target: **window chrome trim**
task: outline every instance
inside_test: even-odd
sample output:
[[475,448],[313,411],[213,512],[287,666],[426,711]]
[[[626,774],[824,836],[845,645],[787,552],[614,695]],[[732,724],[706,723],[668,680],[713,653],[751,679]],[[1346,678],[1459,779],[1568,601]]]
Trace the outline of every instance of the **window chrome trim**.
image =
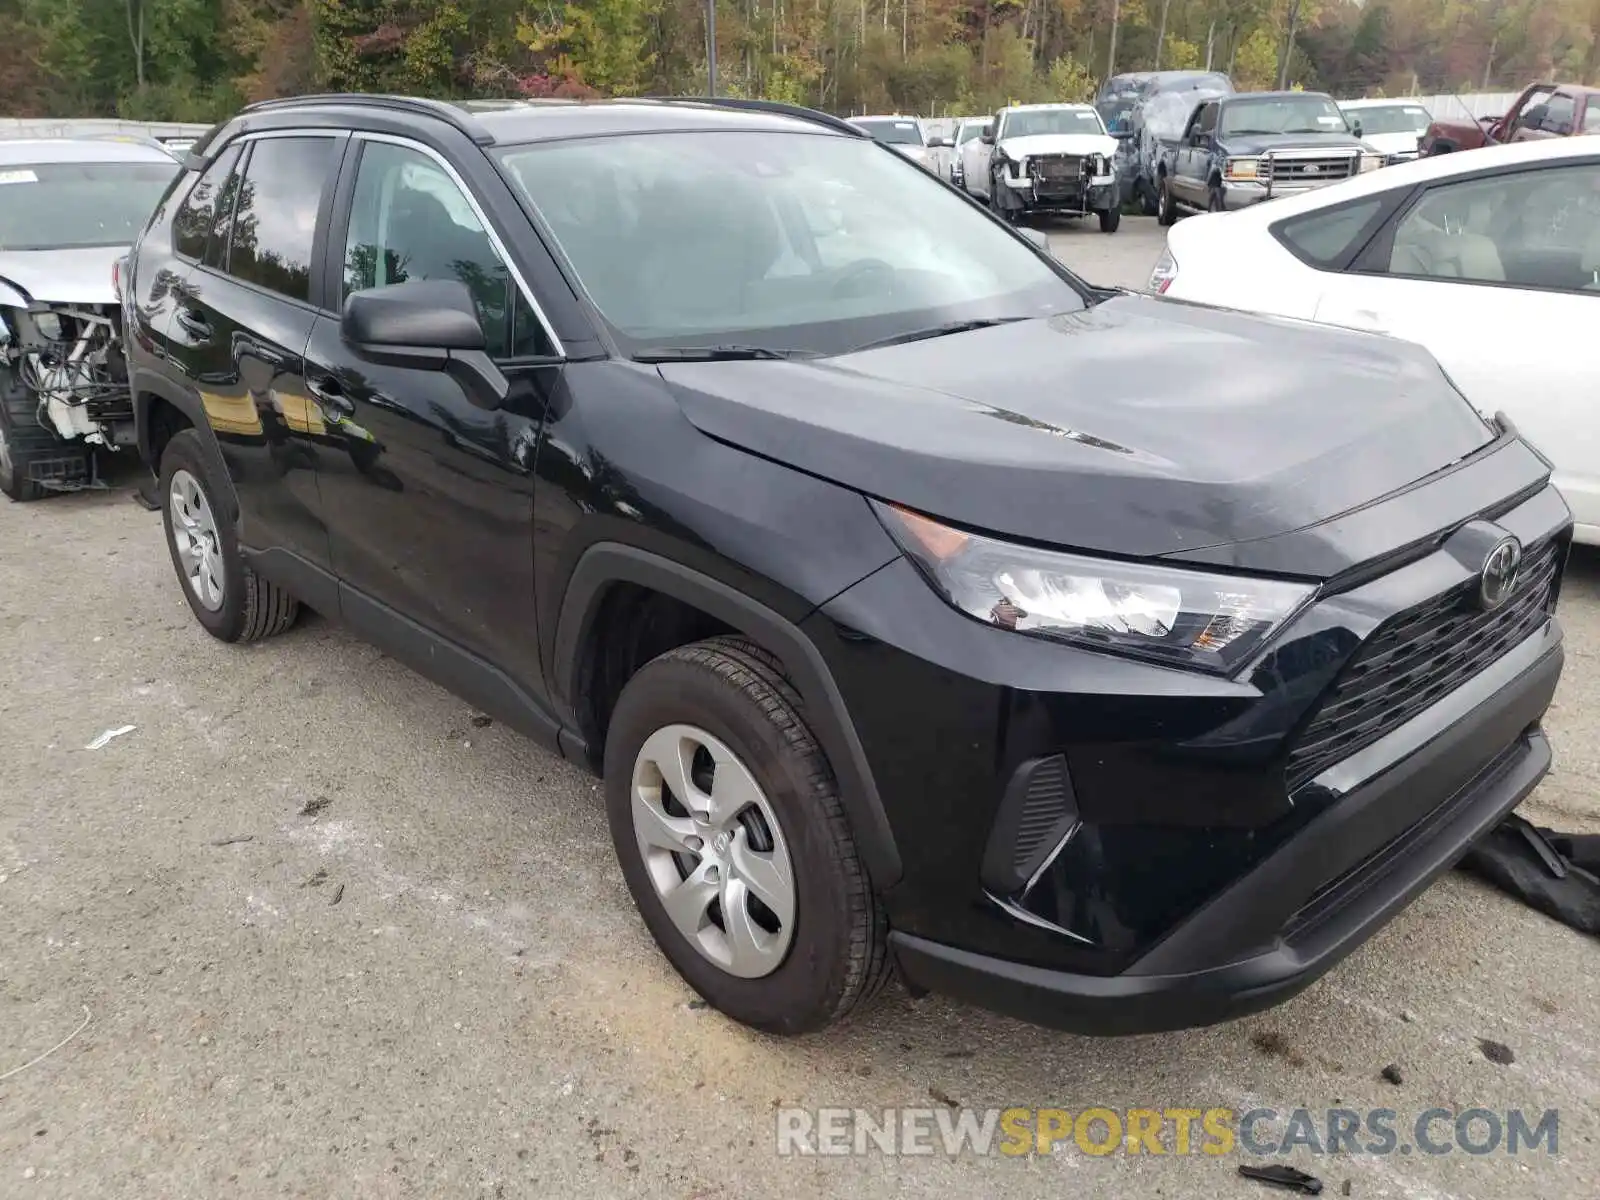
[[353,140],[388,144],[415,151],[431,160],[440,167],[460,191],[482,226],[494,249],[517,285],[522,298],[531,308],[557,357],[566,358],[566,350],[528,284],[487,215],[470,188],[446,158],[428,146],[402,136],[366,131],[354,130],[349,133]]

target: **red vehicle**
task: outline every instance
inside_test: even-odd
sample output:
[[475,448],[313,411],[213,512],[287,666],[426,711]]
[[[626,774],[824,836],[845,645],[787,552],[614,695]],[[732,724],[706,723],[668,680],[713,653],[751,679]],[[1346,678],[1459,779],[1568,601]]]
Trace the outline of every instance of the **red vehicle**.
[[1536,83],[1527,87],[1504,116],[1463,121],[1436,120],[1429,126],[1420,142],[1422,156],[1479,148],[1486,145],[1600,132],[1600,89],[1571,85]]

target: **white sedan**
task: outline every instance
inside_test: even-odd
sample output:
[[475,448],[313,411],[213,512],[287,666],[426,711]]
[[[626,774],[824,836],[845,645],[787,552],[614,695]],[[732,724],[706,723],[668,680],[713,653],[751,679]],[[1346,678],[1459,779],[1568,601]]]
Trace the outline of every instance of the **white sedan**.
[[1501,411],[1555,464],[1555,480],[1575,513],[1578,540],[1600,545],[1600,357],[1588,340],[1600,330],[1600,138],[1574,137],[1491,147],[1397,165],[1336,185],[1233,213],[1204,215],[1173,226],[1149,288],[1168,297],[1373,331],[1417,342],[1429,349],[1469,400],[1486,415]]

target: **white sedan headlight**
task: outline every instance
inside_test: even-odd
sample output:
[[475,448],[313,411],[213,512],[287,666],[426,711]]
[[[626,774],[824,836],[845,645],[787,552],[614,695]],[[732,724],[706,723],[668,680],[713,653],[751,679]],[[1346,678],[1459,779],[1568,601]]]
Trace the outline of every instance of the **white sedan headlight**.
[[1066,641],[1212,674],[1232,674],[1316,593],[1311,585],[1085,557],[1019,545],[959,530],[897,506],[875,503],[874,507],[891,534],[951,606],[988,625],[1033,636]]

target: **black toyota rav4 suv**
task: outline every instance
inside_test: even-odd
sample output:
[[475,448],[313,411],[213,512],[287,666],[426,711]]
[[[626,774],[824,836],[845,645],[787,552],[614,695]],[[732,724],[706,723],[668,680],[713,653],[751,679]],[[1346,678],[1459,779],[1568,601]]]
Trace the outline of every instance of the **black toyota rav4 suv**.
[[613,846],[644,921],[675,968],[717,1008],[754,1027],[791,1034],[839,1019],[896,969],[907,983],[1066,1028],[1109,1034],[1206,1024],[1273,1004],[1308,984],[1390,918],[1534,787],[1551,763],[1541,724],[1563,661],[1555,608],[1571,526],[1546,461],[1505,422],[1482,420],[1424,351],[1396,341],[1092,288],[964,196],[843,122],[799,108],[708,100],[460,108],[398,97],[328,96],[253,106],[199,142],[135,249],[124,296],[141,451],[156,475],[171,555],[195,618],[224,642],[278,634],[308,604],[569,759],[603,772]]

